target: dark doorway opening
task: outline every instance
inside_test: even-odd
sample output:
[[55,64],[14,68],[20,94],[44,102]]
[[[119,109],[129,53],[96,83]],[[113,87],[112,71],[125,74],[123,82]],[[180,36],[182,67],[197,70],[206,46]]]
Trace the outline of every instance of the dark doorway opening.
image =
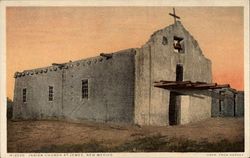
[[222,116],[223,116],[223,98],[224,100],[223,96],[224,94],[221,90],[219,93],[220,97],[219,102],[219,115]]
[[175,92],[170,92],[169,110],[169,125],[177,125],[179,124],[179,120],[180,104],[180,94],[179,94]]
[[183,66],[179,64],[177,64],[176,69],[176,81],[183,81]]
[[236,114],[236,94],[234,92],[233,97],[233,115],[235,118]]

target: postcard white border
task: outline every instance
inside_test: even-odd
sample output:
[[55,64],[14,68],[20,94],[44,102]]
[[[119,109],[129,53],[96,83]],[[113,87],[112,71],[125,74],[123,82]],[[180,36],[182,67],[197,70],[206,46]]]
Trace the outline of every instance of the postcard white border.
[[[249,145],[250,140],[249,133],[250,133],[249,124],[249,116],[250,112],[249,103],[249,0],[229,0],[225,1],[219,0],[178,0],[180,1],[172,0],[128,0],[83,0],[56,0],[52,1],[32,0],[21,1],[9,0],[4,0],[0,2],[0,6],[1,10],[0,15],[1,23],[0,34],[1,37],[0,42],[0,75],[1,73],[0,82],[0,93],[1,99],[0,110],[1,114],[0,123],[0,145],[1,157],[69,157],[122,157],[120,158],[129,157],[172,157],[170,158],[179,157],[199,158],[202,157],[249,157],[250,143]],[[228,152],[224,153],[166,153],[162,152],[146,153],[82,153],[67,153],[63,154],[55,153],[46,154],[42,153],[24,153],[7,153],[6,115],[6,47],[6,23],[5,14],[7,6],[59,6],[57,7],[64,6],[181,6],[185,7],[190,6],[223,6],[227,7],[232,6],[240,6],[244,7],[244,75],[245,107],[245,153],[233,153]]]

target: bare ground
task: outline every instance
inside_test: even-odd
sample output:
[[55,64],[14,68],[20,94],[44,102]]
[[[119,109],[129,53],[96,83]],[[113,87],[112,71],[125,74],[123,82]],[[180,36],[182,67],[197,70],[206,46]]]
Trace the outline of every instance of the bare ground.
[[96,141],[107,147],[113,147],[121,145],[129,141],[133,141],[137,139],[152,136],[157,134],[169,139],[173,138],[176,139],[186,139],[201,142],[205,140],[210,143],[215,143],[225,139],[230,142],[234,142],[244,139],[244,122],[243,118],[211,118],[206,120],[199,122],[176,126],[165,126],[161,127],[157,126],[144,126],[140,127],[133,125],[123,125],[111,124],[97,123],[85,121],[80,123],[72,123],[61,121],[50,121],[46,120],[42,121],[8,121],[7,126],[7,132],[8,152],[31,152],[38,151],[43,147],[54,145],[62,145],[67,144],[76,145]]

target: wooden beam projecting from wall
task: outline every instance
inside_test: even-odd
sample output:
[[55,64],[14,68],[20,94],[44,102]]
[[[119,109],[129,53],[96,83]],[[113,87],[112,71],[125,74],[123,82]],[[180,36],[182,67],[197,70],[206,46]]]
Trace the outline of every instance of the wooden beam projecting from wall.
[[100,53],[100,56],[104,57],[108,58],[106,59],[112,58],[113,54]]
[[173,89],[194,90],[198,90],[213,89],[230,88],[230,86],[229,84],[225,84],[219,85],[216,83],[197,82],[185,81],[169,81],[162,80],[154,82],[154,86],[160,88],[169,89]]
[[58,66],[60,68],[64,67],[66,64],[67,63],[60,63],[62,64],[56,63],[52,63],[53,66]]

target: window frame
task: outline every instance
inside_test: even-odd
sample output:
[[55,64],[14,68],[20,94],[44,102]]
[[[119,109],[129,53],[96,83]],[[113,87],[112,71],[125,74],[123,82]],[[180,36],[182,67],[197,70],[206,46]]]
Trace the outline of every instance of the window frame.
[[27,103],[27,88],[23,88],[22,91],[22,101],[23,103]]
[[54,101],[54,86],[49,86],[49,90],[48,101]]
[[89,79],[82,79],[81,82],[81,99],[84,100],[89,100]]

